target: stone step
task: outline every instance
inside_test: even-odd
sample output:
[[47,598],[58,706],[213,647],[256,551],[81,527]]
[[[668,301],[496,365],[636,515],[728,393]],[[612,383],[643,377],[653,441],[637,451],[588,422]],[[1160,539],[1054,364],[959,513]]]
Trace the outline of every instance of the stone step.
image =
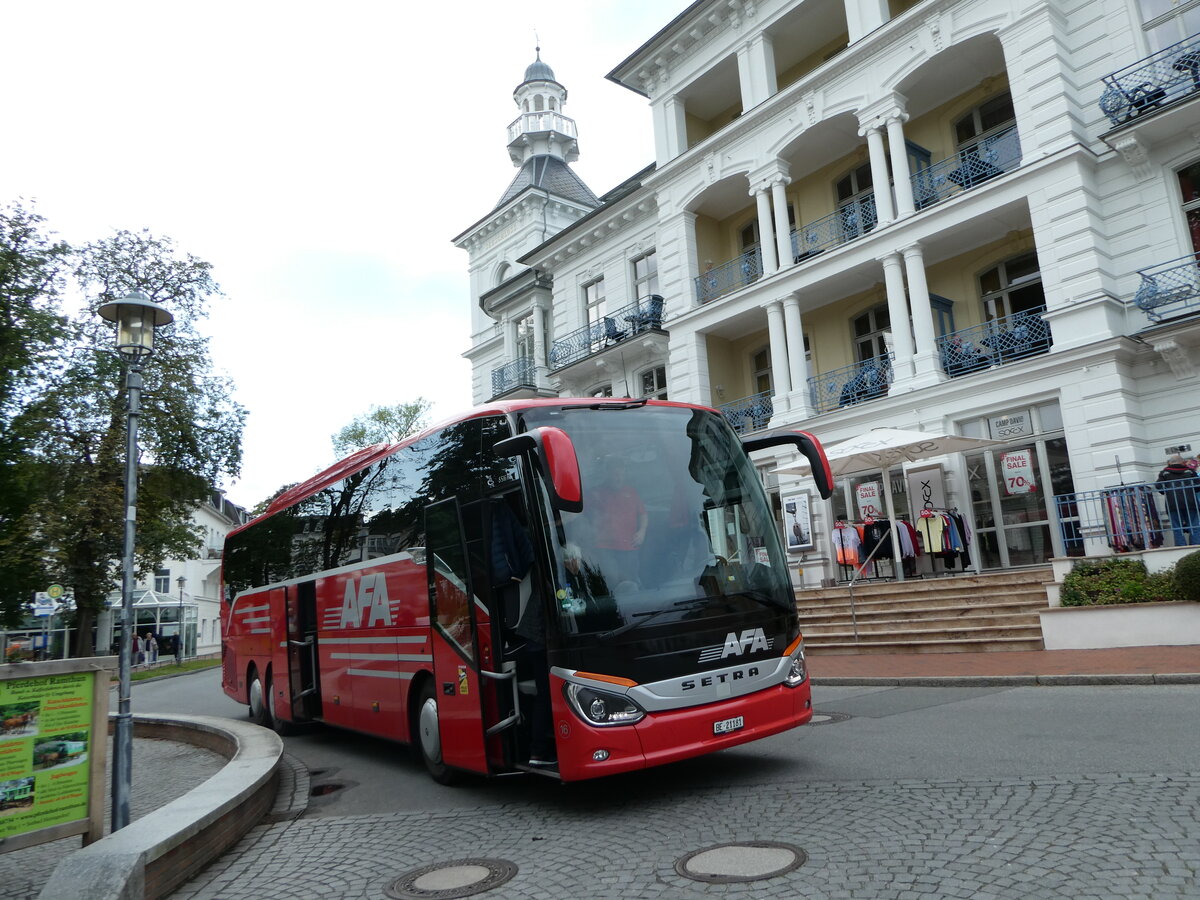
[[[930,640],[957,640],[973,638],[1006,637],[1041,638],[1040,622],[1029,622],[998,629],[986,626],[978,627],[960,624],[940,627],[872,630],[860,626],[858,630],[859,641],[872,642],[911,639],[915,641]],[[851,626],[814,634],[803,631],[806,647],[811,641],[815,646],[854,639],[854,630]]]
[[852,609],[859,614],[875,614],[888,611],[931,610],[965,609],[985,611],[999,607],[1016,606],[1033,609],[1045,607],[1048,603],[1046,593],[1042,591],[1013,591],[1002,594],[975,593],[967,596],[962,595],[939,597],[919,596],[910,598],[898,597],[885,600],[873,600],[854,597],[853,608],[849,599],[828,601],[819,605],[797,604],[797,611],[802,618],[820,618],[849,616]]
[[[962,628],[989,628],[1003,630],[1026,627],[1037,629],[1040,635],[1040,619],[1036,613],[999,613],[992,615],[969,615],[892,619],[882,619],[860,616],[856,619],[859,632],[910,634],[921,631],[931,631]],[[802,621],[802,632],[807,640],[811,637],[825,636],[846,631],[848,624],[851,631],[855,622],[839,619],[820,623],[809,618]]]
[[806,653],[812,656],[878,653],[928,653],[1018,651],[1045,649],[1040,636],[1035,640],[1022,637],[1007,637],[975,638],[959,640],[908,640],[861,642],[833,642],[809,647],[806,640]]

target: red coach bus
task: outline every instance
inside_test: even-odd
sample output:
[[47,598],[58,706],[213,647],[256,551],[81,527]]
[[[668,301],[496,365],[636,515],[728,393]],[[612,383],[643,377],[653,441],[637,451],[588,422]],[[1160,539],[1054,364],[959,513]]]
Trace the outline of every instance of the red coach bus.
[[416,745],[432,777],[445,784],[463,770],[487,775],[524,769],[574,781],[661,764],[764,737],[806,723],[813,715],[801,636],[780,533],[748,452],[776,445],[793,445],[810,460],[819,492],[828,497],[833,481],[819,442],[801,431],[740,439],[715,410],[661,400],[559,399],[495,403],[397,444],[366,448],[276,498],[264,514],[227,536],[223,558],[223,688],[260,724],[285,732],[313,720]]

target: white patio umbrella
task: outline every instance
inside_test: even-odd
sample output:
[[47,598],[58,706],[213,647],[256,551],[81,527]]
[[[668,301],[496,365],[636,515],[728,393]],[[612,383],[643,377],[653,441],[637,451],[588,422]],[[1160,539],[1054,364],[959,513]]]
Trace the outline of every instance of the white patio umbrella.
[[[897,463],[920,461],[952,453],[974,450],[996,445],[1002,442],[954,435],[945,435],[902,429],[876,428],[860,436],[826,448],[826,455],[834,477],[881,469],[886,507],[893,534],[893,546],[898,554],[900,545],[889,477],[891,466]],[[773,471],[778,474],[807,473],[810,469],[806,459],[797,463],[779,467]],[[903,582],[903,568],[896,566],[897,578]]]

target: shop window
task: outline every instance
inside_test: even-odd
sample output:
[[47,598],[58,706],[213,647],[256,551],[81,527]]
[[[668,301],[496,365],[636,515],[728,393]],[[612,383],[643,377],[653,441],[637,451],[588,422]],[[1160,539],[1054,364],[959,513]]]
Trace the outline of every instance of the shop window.
[[986,321],[993,321],[1022,312],[1039,310],[1045,307],[1045,297],[1036,253],[1029,252],[1011,258],[984,272],[979,278],[980,289]]
[[888,340],[890,336],[890,321],[888,308],[885,302],[870,309],[852,320],[852,328],[856,361],[863,361],[877,357],[885,356],[888,352]]
[[1142,26],[1151,50],[1159,50],[1192,36],[1200,33],[1200,0],[1137,0],[1142,22]]
[[1177,172],[1183,203],[1182,207],[1192,244],[1194,252],[1200,252],[1200,162],[1196,162]]

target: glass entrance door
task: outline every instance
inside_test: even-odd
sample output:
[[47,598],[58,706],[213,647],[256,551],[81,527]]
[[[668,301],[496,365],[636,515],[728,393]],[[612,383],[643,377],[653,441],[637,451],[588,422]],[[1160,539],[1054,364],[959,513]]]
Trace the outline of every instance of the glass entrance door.
[[993,569],[1046,564],[1053,556],[1064,555],[1059,532],[1054,526],[1050,505],[1060,471],[1069,470],[1065,438],[1054,438],[1046,440],[1028,440],[1022,443],[968,454],[966,460],[970,494],[977,533],[975,540],[982,569]]

